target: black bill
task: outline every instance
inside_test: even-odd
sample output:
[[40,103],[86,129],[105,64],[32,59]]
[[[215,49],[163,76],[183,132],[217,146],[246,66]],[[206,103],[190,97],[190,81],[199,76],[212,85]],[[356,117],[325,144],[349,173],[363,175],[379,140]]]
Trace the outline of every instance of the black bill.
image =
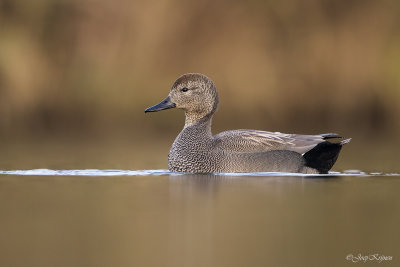
[[172,102],[169,96],[167,98],[162,101],[158,104],[148,108],[145,111],[145,113],[150,112],[155,112],[167,109],[174,108],[176,107],[175,103]]

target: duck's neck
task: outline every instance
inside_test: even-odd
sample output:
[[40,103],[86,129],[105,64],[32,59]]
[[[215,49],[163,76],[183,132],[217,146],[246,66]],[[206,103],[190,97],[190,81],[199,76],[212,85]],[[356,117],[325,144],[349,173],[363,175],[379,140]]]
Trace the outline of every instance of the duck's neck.
[[200,132],[203,134],[211,137],[212,135],[211,131],[212,117],[213,114],[209,114],[202,116],[194,116],[191,114],[187,114],[186,112],[185,124],[184,129],[195,128],[202,131]]

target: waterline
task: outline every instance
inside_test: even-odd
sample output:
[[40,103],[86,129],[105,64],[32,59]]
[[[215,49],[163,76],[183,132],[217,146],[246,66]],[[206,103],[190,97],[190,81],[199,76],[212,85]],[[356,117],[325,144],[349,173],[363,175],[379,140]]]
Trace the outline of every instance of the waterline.
[[[164,169],[154,170],[122,170],[108,169],[104,170],[94,169],[72,170],[62,170],[40,169],[34,169],[30,170],[0,170],[0,175],[7,175],[50,176],[125,176],[143,176],[176,175],[186,175],[189,173],[175,173]],[[214,175],[229,176],[290,176],[313,177],[324,177],[347,176],[359,176],[363,177],[378,176],[400,176],[400,173],[365,172],[358,170],[348,170],[341,172],[332,171],[327,174],[320,175],[312,174],[291,173],[277,172],[265,172],[243,173],[214,173]]]

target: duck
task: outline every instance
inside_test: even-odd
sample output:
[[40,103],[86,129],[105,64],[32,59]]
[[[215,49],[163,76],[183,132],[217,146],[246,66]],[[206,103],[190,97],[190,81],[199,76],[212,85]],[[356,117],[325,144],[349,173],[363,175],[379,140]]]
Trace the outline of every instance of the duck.
[[345,139],[335,133],[329,133],[313,135],[295,134],[285,134],[285,133],[243,129],[226,131],[213,135],[211,130],[212,118],[218,108],[219,100],[217,89],[213,81],[205,75],[198,73],[187,73],[178,78],[173,84],[167,97],[158,104],[145,109],[145,113],[154,112],[175,108],[183,110],[185,114],[185,123],[183,128],[176,138],[171,147],[168,156],[168,167],[170,172],[199,173],[242,173],[265,172],[277,172],[315,174],[327,174],[336,161],[343,145],[349,143],[351,138]]

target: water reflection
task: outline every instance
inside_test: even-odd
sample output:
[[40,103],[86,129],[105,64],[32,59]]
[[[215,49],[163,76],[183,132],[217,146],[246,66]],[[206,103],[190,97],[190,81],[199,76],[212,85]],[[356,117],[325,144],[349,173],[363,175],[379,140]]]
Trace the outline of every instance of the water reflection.
[[[155,170],[156,175],[94,176],[76,176],[78,170],[74,171],[75,176],[61,175],[0,175],[0,210],[2,215],[0,249],[4,253],[0,260],[2,266],[342,266],[347,263],[345,257],[351,253],[379,253],[397,257],[400,238],[396,233],[400,223],[398,187],[400,183],[399,176],[378,176],[350,174],[344,174],[316,177],[280,176],[192,174],[161,173]],[[106,175],[120,171],[105,171]],[[90,170],[92,175],[101,171]]]

